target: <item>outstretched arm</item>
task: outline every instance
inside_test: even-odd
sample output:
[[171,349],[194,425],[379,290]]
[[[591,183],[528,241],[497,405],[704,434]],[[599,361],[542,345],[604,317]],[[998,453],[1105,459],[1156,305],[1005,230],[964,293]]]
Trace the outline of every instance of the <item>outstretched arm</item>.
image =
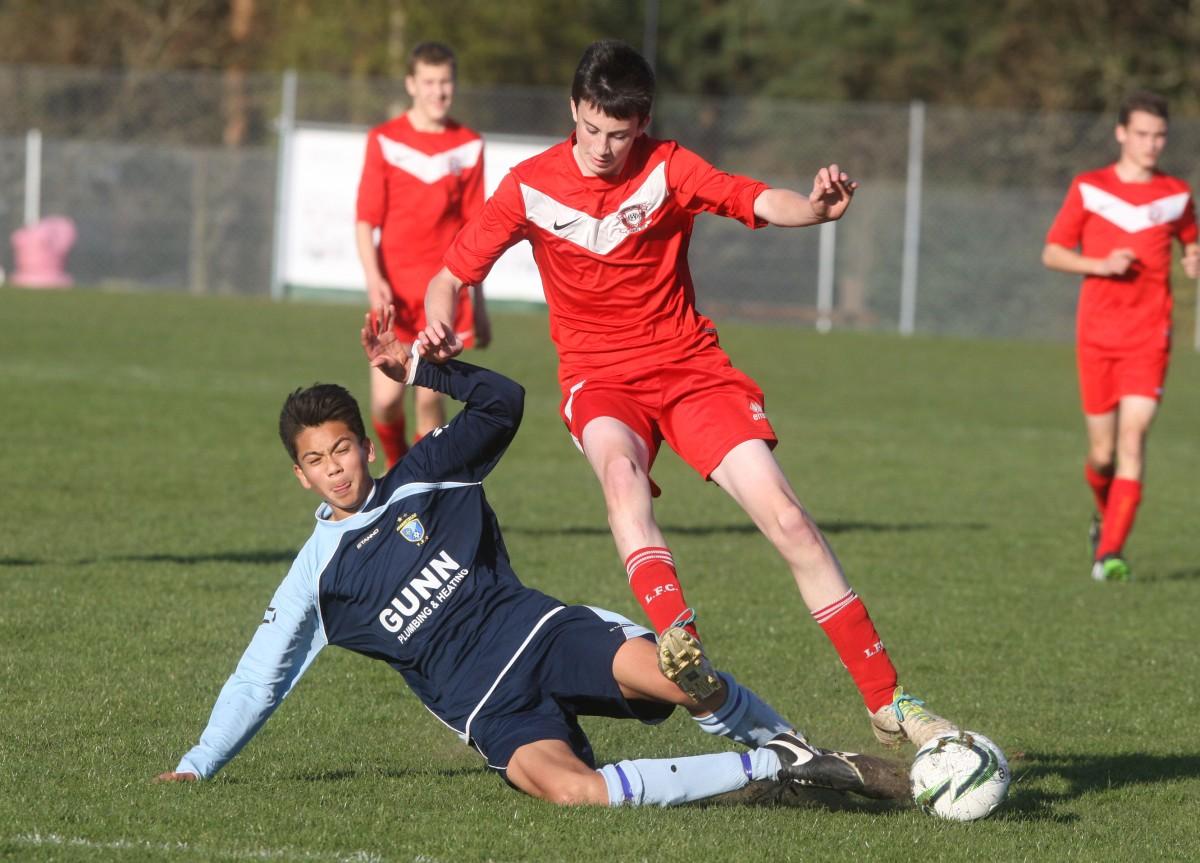
[[803,227],[839,219],[846,211],[858,186],[857,182],[850,179],[849,175],[835,164],[820,169],[815,176],[812,190],[807,197],[797,192],[785,189],[766,189],[757,196],[754,202],[754,213],[756,217],[777,226],[786,227]]
[[455,309],[458,292],[464,282],[455,276],[446,266],[430,280],[425,297],[425,309],[428,326],[421,336],[423,355],[435,361],[444,361],[462,353],[463,346],[454,329]]

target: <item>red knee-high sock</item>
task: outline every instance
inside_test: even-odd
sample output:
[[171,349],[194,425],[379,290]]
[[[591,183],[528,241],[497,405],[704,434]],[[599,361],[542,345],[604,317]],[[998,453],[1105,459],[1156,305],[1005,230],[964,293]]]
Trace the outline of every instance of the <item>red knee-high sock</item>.
[[1104,514],[1100,540],[1097,549],[1097,560],[1108,554],[1120,554],[1133,525],[1141,497],[1141,481],[1116,477],[1112,484]]
[[1104,474],[1097,471],[1090,464],[1085,462],[1084,478],[1092,491],[1096,506],[1096,512],[1103,516],[1106,509],[1111,486],[1113,482],[1113,477],[1112,473]]
[[384,423],[373,419],[373,427],[386,456],[387,466],[391,467],[401,459],[407,452],[405,420],[402,414],[398,419],[390,423]]
[[853,590],[849,590],[843,597],[824,607],[812,612],[812,616],[826,633],[859,690],[868,710],[873,713],[880,708],[891,703],[898,678],[897,673],[862,601]]
[[[678,579],[672,555],[668,549],[660,547],[645,547],[632,553],[625,561],[630,587],[651,622],[656,633],[660,634],[689,610]],[[698,636],[694,621],[684,626],[693,636]]]

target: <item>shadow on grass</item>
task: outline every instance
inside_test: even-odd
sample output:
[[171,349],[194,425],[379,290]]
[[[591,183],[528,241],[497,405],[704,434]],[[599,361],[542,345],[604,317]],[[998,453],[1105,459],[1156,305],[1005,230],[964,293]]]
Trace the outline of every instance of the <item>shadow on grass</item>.
[[1143,577],[1139,575],[1135,574],[1135,580],[1144,582],[1171,581],[1185,581],[1200,580],[1200,568],[1193,568],[1189,569],[1177,570],[1169,573],[1161,574],[1151,574]]
[[193,565],[209,563],[258,564],[271,564],[290,563],[295,559],[298,549],[277,550],[234,551],[188,554],[163,552],[140,554],[99,556],[73,559],[0,557],[0,567],[17,567],[46,565],[81,566],[108,563],[167,563],[183,565]]
[[[929,522],[897,523],[854,521],[828,521],[819,524],[820,529],[827,534],[870,533],[906,533],[926,531],[986,531],[989,527],[986,523],[972,522],[953,523],[949,522]],[[506,534],[533,536],[610,536],[610,530],[605,524],[582,526],[556,526],[530,527],[518,525],[502,526]],[[722,534],[758,534],[758,528],[748,521],[740,524],[706,525],[659,525],[665,534],[703,536]]]
[[[1090,793],[1123,788],[1131,786],[1156,784],[1176,780],[1192,780],[1200,778],[1200,755],[1156,756],[1141,754],[1098,756],[1027,752],[1010,762],[1014,780],[1009,800],[998,815],[1030,820],[1070,823],[1078,820],[1077,816],[1053,812],[1054,803],[1078,798]],[[1035,787],[1043,783],[1051,784],[1055,789]],[[1057,790],[1062,783],[1067,784],[1065,790]]]
[[366,778],[380,778],[408,780],[433,776],[448,778],[467,776],[478,776],[488,772],[480,765],[479,767],[457,767],[437,769],[408,769],[404,768],[376,770],[341,769],[295,774],[289,778],[303,782],[340,782]]

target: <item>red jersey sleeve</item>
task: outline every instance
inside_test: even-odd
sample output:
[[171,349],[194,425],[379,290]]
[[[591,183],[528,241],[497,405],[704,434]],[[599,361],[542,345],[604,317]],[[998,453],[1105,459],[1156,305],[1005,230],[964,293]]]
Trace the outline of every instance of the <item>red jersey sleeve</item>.
[[1189,196],[1183,215],[1176,221],[1176,236],[1182,244],[1196,243],[1199,234],[1195,217],[1194,202],[1189,190]]
[[1074,249],[1081,245],[1085,211],[1079,186],[1079,180],[1073,180],[1062,205],[1047,233],[1046,243],[1059,245],[1069,249]]
[[357,194],[356,213],[356,221],[365,222],[377,228],[382,224],[387,207],[387,193],[383,157],[377,134],[374,130],[368,136],[365,159]]
[[511,246],[525,238],[527,225],[523,199],[516,176],[509,172],[476,216],[470,220],[456,236],[444,255],[443,262],[453,275],[467,284],[479,284],[486,276],[500,255]]
[[768,188],[765,184],[748,177],[730,174],[716,168],[696,154],[679,146],[671,155],[668,166],[668,184],[680,206],[691,213],[709,212],[735,219],[753,228],[762,227],[769,223],[754,216],[754,203],[760,193]]

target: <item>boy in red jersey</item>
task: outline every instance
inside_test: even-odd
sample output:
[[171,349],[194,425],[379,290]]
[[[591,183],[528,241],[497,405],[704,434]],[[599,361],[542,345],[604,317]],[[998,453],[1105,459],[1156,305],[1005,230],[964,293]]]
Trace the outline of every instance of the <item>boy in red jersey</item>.
[[[366,280],[369,307],[394,306],[397,337],[410,344],[425,325],[424,296],[427,283],[441,267],[442,254],[461,226],[483,206],[483,142],[478,134],[449,118],[455,84],[456,60],[451,48],[437,42],[418,43],[410,56],[405,86],[413,104],[407,112],[371,130],[357,198],[356,244]],[[372,368],[371,373],[371,419],[390,466],[407,452],[403,386]],[[481,291],[470,297],[464,289],[453,323],[463,344],[485,347],[491,337]],[[418,438],[445,423],[441,394],[422,388],[414,388],[415,431]]]
[[758,385],[734,367],[718,345],[714,324],[698,312],[686,255],[695,215],[706,211],[737,219],[751,227],[813,225],[842,216],[857,185],[834,164],[820,169],[807,196],[725,173],[675,143],[645,136],[655,89],[653,71],[638,53],[623,43],[603,40],[588,47],[577,69],[570,99],[575,128],[571,138],[516,167],[445,253],[445,267],[430,283],[425,303],[429,327],[421,338],[432,354],[451,356],[461,350],[452,328],[455,296],[463,285],[479,283],[505,248],[524,238],[531,243],[550,311],[551,334],[559,354],[563,419],[601,482],[612,532],[632,589],[660,637],[660,668],[697,701],[713,690],[717,681],[698,643],[694,614],[685,602],[670,552],[653,515],[650,467],[663,440],[704,478],[713,480],[744,508],[790,566],[803,600],[834,645],[864,699],[878,738],[894,745],[906,738],[917,744],[954,728],[898,686],[896,672],[863,604],[851,588],[825,540],[800,503],[770,451],[776,442]]
[[1139,91],[1122,104],[1115,132],[1121,155],[1115,164],[1076,176],[1047,235],[1042,261],[1050,269],[1084,275],[1077,313],[1077,360],[1088,441],[1085,475],[1097,508],[1089,532],[1093,550],[1092,577],[1097,580],[1127,581],[1132,573],[1122,554],[1141,498],[1146,438],[1161,399],[1169,355],[1172,301],[1170,279],[1172,238],[1184,244],[1182,264],[1189,278],[1200,274],[1200,256],[1192,195],[1187,183],[1156,169],[1167,138],[1168,112],[1166,100],[1154,94]]

